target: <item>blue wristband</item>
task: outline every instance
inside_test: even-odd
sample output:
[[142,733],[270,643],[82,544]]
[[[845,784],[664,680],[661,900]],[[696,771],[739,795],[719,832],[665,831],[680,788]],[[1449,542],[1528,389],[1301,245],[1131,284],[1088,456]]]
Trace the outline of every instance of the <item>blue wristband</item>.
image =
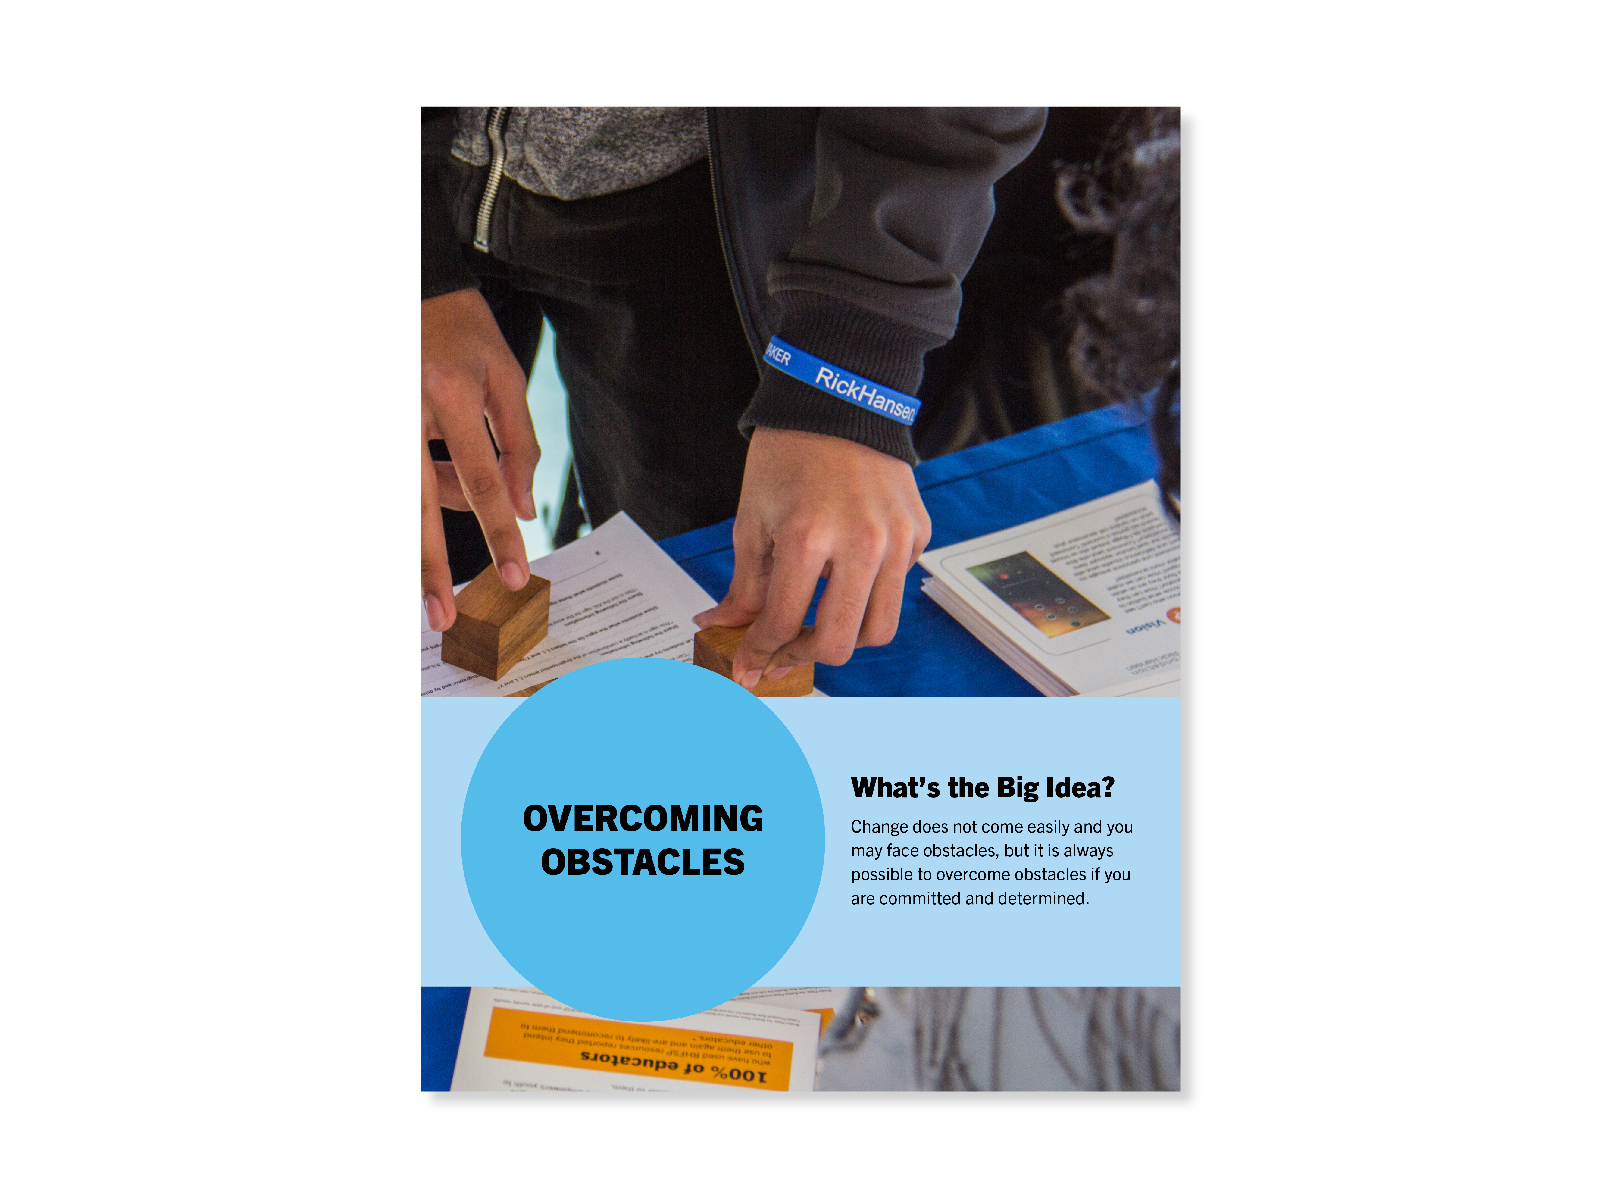
[[917,398],[878,385],[869,380],[826,362],[775,337],[771,338],[763,360],[778,370],[808,385],[833,394],[842,399],[908,426],[912,425],[921,405]]

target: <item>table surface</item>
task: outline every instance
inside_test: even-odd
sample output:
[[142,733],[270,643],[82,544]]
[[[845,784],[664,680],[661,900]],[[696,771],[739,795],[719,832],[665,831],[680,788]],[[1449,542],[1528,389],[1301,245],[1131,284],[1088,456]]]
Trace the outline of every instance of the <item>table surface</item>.
[[[1150,404],[1137,403],[1097,410],[920,464],[913,470],[932,523],[931,548],[937,548],[1042,517],[1155,477],[1159,463],[1149,434]],[[1038,696],[1035,690],[922,593],[920,567],[906,577],[899,631],[889,646],[858,649],[847,666],[816,668],[817,687],[832,696]],[[468,988],[423,987],[422,992],[422,1090],[448,1091],[467,1003]],[[733,572],[732,520],[660,542],[662,548],[716,599],[725,593]]]
[[[1145,401],[1090,412],[919,464],[913,471],[932,524],[931,549],[1022,524],[1156,477],[1159,463],[1149,432],[1150,402]],[[844,667],[817,666],[816,686],[829,696],[1035,696],[1039,693],[920,591],[926,572],[916,567],[905,580],[899,631],[890,645],[858,649]],[[725,594],[734,570],[731,520],[662,541],[660,546],[716,600]]]

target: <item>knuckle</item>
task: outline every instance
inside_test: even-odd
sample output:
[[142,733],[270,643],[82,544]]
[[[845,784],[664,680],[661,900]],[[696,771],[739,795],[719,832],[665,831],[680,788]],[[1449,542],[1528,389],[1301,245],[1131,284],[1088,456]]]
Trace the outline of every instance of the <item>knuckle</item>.
[[912,518],[902,516],[894,519],[891,523],[890,541],[893,546],[900,547],[910,546],[914,544],[919,532],[917,524]]
[[808,518],[788,521],[778,529],[776,541],[791,553],[809,557],[826,555],[830,545],[830,532],[827,527]]
[[424,362],[421,371],[421,388],[437,405],[456,406],[469,401],[473,392],[477,389],[471,376],[452,366],[439,363]]
[[460,478],[467,494],[477,499],[486,498],[495,494],[501,485],[502,480],[497,470],[486,467],[476,467]]
[[898,621],[892,617],[874,616],[870,615],[862,627],[858,643],[863,646],[884,646],[892,641],[897,630]]
[[750,647],[752,658],[764,662],[770,658],[787,643],[787,638],[764,634],[755,639],[755,643],[751,645],[751,638],[747,635],[744,644]]
[[891,543],[891,530],[883,525],[875,523],[861,527],[855,531],[852,540],[853,549],[864,558],[879,560],[884,557]]
[[735,545],[744,549],[747,553],[759,551],[763,548],[760,525],[758,521],[746,515],[737,513],[732,531],[732,539]]
[[856,627],[846,627],[838,621],[832,621],[825,630],[821,628],[810,644],[806,647],[808,655],[817,662],[832,666],[840,666],[847,662],[854,647]]
[[753,624],[739,645],[736,655],[739,659],[747,663],[765,662],[779,645],[772,642]]
[[750,647],[754,655],[765,660],[789,646],[804,633],[796,624],[787,629],[777,624],[771,617],[763,615],[754,622],[742,645]]
[[826,644],[818,648],[816,660],[826,665],[833,666],[843,666],[849,661],[854,647],[847,645]]
[[825,558],[831,548],[832,540],[828,529],[814,525],[807,528],[798,540],[798,547],[809,558]]

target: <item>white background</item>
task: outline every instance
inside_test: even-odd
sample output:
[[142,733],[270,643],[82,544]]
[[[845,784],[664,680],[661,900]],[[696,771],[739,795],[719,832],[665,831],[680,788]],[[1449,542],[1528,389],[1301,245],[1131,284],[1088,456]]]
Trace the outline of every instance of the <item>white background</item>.
[[[8,670],[4,836],[6,1180],[17,1193],[470,1193],[502,1183],[532,1193],[852,1191],[1177,1193],[1537,1193],[1593,1186],[1595,1038],[1594,507],[1596,255],[1593,40],[1567,5],[1200,6],[1035,6],[853,4],[608,7],[589,22],[526,5],[27,9],[10,13],[5,44],[5,342]],[[415,625],[416,105],[502,98],[528,103],[952,102],[1179,103],[1185,111],[1186,944],[1183,1096],[825,1097],[798,1103],[522,1103],[418,1094],[418,718],[409,648]]]

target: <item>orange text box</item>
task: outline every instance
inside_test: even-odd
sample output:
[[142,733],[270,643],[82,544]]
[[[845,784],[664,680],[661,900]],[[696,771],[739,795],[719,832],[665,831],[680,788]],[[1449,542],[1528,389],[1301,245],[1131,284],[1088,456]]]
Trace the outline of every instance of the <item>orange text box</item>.
[[628,1074],[681,1079],[709,1084],[781,1091],[789,1090],[793,1046],[782,1041],[736,1036],[496,1007],[492,1010],[485,1057]]

